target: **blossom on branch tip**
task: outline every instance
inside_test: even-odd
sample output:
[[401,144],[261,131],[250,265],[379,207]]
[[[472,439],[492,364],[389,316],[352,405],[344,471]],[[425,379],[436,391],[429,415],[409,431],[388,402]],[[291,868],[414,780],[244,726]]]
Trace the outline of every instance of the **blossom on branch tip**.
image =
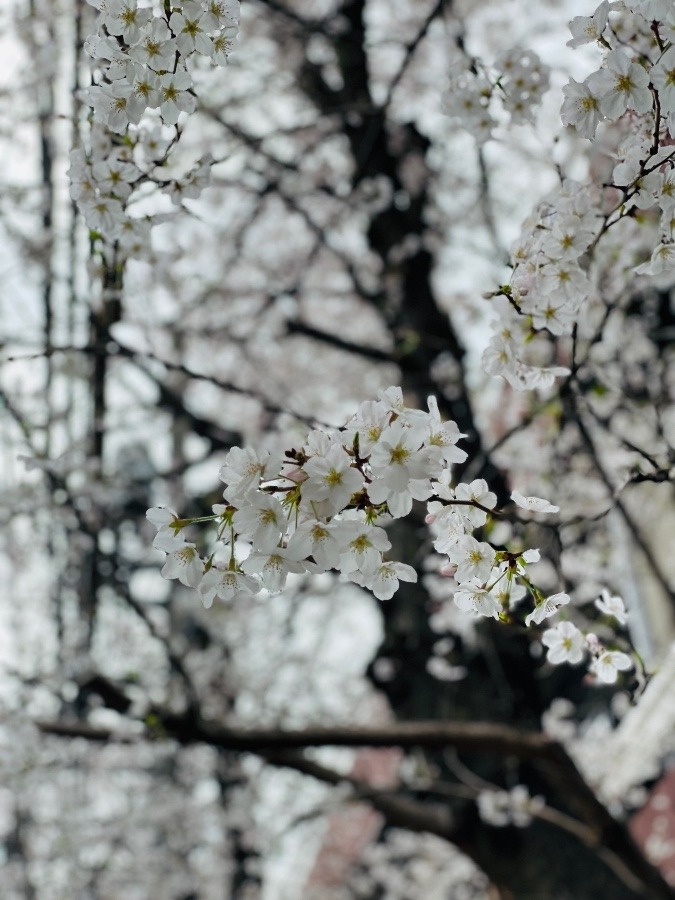
[[227,491],[228,497],[237,498],[243,498],[249,490],[257,488],[261,481],[269,481],[278,477],[281,466],[281,459],[272,456],[269,451],[257,451],[251,448],[242,448],[235,446],[229,450],[224,464],[219,471],[219,477],[228,487]]
[[592,17],[582,16],[575,16],[569,24],[570,31],[572,35],[572,39],[567,42],[567,46],[574,48],[586,43],[600,40],[606,27],[608,22],[609,4],[608,0],[603,0],[594,13]]
[[210,31],[215,31],[221,28],[235,28],[239,20],[240,10],[240,5],[239,0],[206,0],[204,6],[206,10],[204,22],[205,26]]
[[555,513],[559,512],[559,507],[552,504],[548,501],[544,499],[532,496],[524,496],[519,492],[514,490],[511,494],[511,498],[517,506],[530,512],[547,513]]
[[626,654],[620,651],[611,651],[605,650],[591,663],[590,670],[593,673],[604,683],[609,684],[614,684],[617,680],[619,671],[626,671],[632,668],[633,664],[631,658]]
[[146,512],[146,517],[158,530],[153,542],[153,548],[169,553],[182,547],[186,542],[180,526],[177,512],[167,507],[153,507]]
[[209,57],[213,48],[212,42],[206,32],[213,29],[213,22],[198,3],[191,0],[184,0],[180,12],[173,12],[169,20],[169,25],[176,37],[177,48],[185,57],[195,51]]
[[618,596],[612,596],[607,589],[603,589],[600,598],[596,599],[594,604],[603,614],[614,617],[621,625],[625,626],[627,622],[627,613],[623,599]]
[[538,602],[534,610],[525,618],[525,625],[529,627],[532,623],[539,624],[547,618],[552,616],[563,606],[569,604],[570,600],[569,595],[561,592],[550,596],[544,600]]

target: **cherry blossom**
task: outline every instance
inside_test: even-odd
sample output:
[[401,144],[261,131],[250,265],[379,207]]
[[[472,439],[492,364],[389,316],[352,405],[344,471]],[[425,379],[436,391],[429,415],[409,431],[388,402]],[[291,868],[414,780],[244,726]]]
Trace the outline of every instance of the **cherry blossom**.
[[363,477],[351,466],[351,459],[342,447],[336,445],[331,447],[326,456],[312,458],[302,467],[308,479],[302,483],[302,496],[308,500],[327,501],[337,511],[347,505],[351,496],[363,486]]
[[242,562],[241,567],[244,573],[248,575],[261,575],[262,585],[272,593],[277,593],[283,590],[288,574],[299,574],[305,571],[306,567],[298,550],[280,547],[276,547],[271,551],[254,552]]
[[212,50],[212,43],[206,32],[210,30],[216,30],[212,26],[218,27],[205,12],[199,3],[188,0],[184,0],[182,7],[182,12],[173,12],[169,20],[169,25],[176,37],[176,41],[179,52],[186,56],[195,51],[210,57]]
[[185,543],[178,548],[169,552],[165,563],[161,571],[162,576],[168,579],[176,578],[187,587],[196,588],[201,581],[204,570],[204,564],[193,543]]
[[461,582],[476,580],[482,583],[489,578],[495,559],[495,550],[486,542],[480,542],[470,535],[464,535],[447,551],[450,562],[457,566],[457,580]]
[[453,595],[454,602],[459,609],[468,612],[472,612],[477,616],[491,617],[497,619],[502,612],[502,605],[499,598],[492,592],[486,590],[477,585],[472,586],[468,584],[463,584]]
[[613,651],[605,650],[591,663],[590,670],[603,682],[607,684],[614,684],[618,677],[619,671],[627,671],[633,667],[633,663],[628,655],[620,651]]
[[525,619],[525,625],[528,626],[533,623],[538,624],[556,614],[559,609],[570,602],[570,597],[566,593],[560,592],[537,601],[535,608]]
[[218,567],[211,567],[203,576],[197,588],[205,608],[210,608],[216,596],[227,602],[233,602],[240,598],[245,598],[257,593],[261,590],[261,585],[256,579],[235,570],[225,569]]
[[163,122],[167,125],[176,125],[181,113],[192,113],[196,105],[196,99],[190,91],[193,85],[191,77],[185,68],[178,68],[175,72],[162,74],[159,78],[159,107]]
[[603,0],[591,17],[583,16],[577,16],[569,23],[569,27],[572,34],[572,39],[567,42],[567,46],[574,48],[583,44],[600,40],[608,22],[609,6],[608,0]]
[[547,513],[555,513],[559,512],[559,507],[552,504],[548,501],[544,499],[532,496],[524,496],[519,492],[514,490],[511,495],[511,499],[521,508],[532,512]]
[[273,479],[278,473],[281,466],[281,460],[265,450],[258,451],[252,448],[242,448],[234,446],[230,449],[225,462],[219,472],[219,479],[228,485],[227,495],[233,499],[243,497],[250,489],[258,487],[261,481]]
[[542,636],[542,643],[548,648],[547,655],[547,660],[555,665],[565,662],[576,664],[582,661],[586,645],[583,634],[574,624],[568,621],[562,621],[552,628],[546,630]]
[[597,127],[601,120],[600,104],[599,103],[600,91],[598,86],[591,83],[589,79],[581,83],[572,79],[563,87],[564,100],[561,110],[561,119],[564,125],[570,125],[575,127],[581,136],[591,139],[595,137]]
[[261,550],[271,550],[278,545],[285,525],[286,516],[281,504],[274,496],[254,491],[247,495],[247,505],[233,514],[232,524],[240,535],[252,541],[254,548]]
[[652,96],[648,88],[649,77],[644,68],[629,58],[622,50],[611,50],[607,57],[607,67],[591,76],[595,88],[599,93],[599,100],[601,113],[611,119],[616,119],[628,109],[632,109],[639,113],[647,113],[652,108]]
[[623,599],[618,596],[612,596],[607,589],[603,589],[601,597],[596,600],[594,604],[603,614],[614,617],[624,627],[627,621],[627,614]]
[[391,599],[398,588],[400,580],[411,582],[417,582],[417,574],[411,566],[395,561],[388,561],[378,566],[373,573],[370,582],[370,587],[377,599],[382,600]]

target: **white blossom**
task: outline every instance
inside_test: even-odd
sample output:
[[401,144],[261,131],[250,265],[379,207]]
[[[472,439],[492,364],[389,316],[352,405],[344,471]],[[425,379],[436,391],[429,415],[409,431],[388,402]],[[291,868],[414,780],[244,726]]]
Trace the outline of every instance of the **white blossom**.
[[352,465],[352,459],[341,446],[334,444],[324,457],[312,457],[304,464],[303,469],[308,479],[302,483],[302,497],[307,500],[328,501],[336,513],[348,504],[352,495],[363,487],[363,476]]
[[324,522],[313,518],[299,524],[289,543],[289,548],[296,550],[301,558],[312,557],[319,568],[325,571],[340,567],[340,555],[346,543],[344,524],[337,522]]
[[286,523],[286,515],[280,502],[272,495],[256,491],[250,491],[246,497],[246,503],[233,515],[232,522],[238,534],[250,540],[256,550],[269,551],[276,547],[280,540]]
[[458,567],[456,577],[459,582],[465,582],[474,580],[480,583],[486,582],[490,576],[495,558],[495,551],[489,543],[477,541],[472,535],[464,535],[458,539],[448,551],[449,561]]
[[186,543],[169,553],[161,572],[163,577],[169,579],[177,578],[184,585],[193,588],[197,588],[201,580],[204,569],[204,564],[193,543]]
[[175,57],[177,46],[164,19],[159,17],[154,17],[151,22],[142,29],[138,41],[130,49],[129,54],[133,60],[146,66],[156,72],[167,71],[172,67]]
[[346,574],[358,571],[366,572],[373,572],[381,563],[381,554],[391,548],[391,544],[382,528],[364,523],[350,522],[344,522],[346,540],[345,549],[341,555],[340,562],[340,570]]
[[607,68],[592,74],[588,79],[597,93],[602,114],[611,119],[617,119],[628,109],[632,109],[639,113],[645,113],[652,109],[652,95],[648,88],[649,76],[642,66],[634,62],[621,50],[612,50],[607,57]]
[[511,499],[521,508],[531,512],[546,513],[555,513],[559,512],[559,507],[552,504],[548,501],[544,499],[532,496],[524,496],[519,492],[514,490],[511,494]]
[[561,120],[564,125],[574,126],[581,136],[591,139],[595,137],[596,130],[601,118],[599,98],[600,94],[598,88],[587,79],[581,84],[572,78],[568,84],[563,87],[564,100],[561,110]]
[[[469,505],[458,506],[461,516],[474,527],[481,527],[487,520],[487,509],[492,509],[496,506],[497,498],[495,494],[489,490],[487,483],[484,479],[476,479],[469,484],[463,483],[458,484],[455,489],[455,499]],[[470,504],[477,504],[485,509],[481,509]]]
[[243,596],[249,596],[257,593],[262,589],[259,583],[255,578],[237,571],[221,568],[214,566],[204,574],[198,587],[198,591],[205,608],[210,608],[216,596],[227,602],[233,601]]
[[454,592],[453,599],[456,606],[463,611],[473,613],[477,616],[490,617],[498,619],[503,610],[502,606],[498,598],[492,591],[488,591],[478,585],[462,584],[460,588]]
[[152,10],[148,8],[139,8],[135,0],[105,0],[101,7],[102,15],[102,21],[109,34],[115,36],[121,36],[128,45],[136,43],[140,36],[140,28],[151,20]]
[[186,56],[196,51],[210,57],[212,50],[212,43],[206,32],[210,30],[211,21],[200,5],[192,0],[184,0],[181,8],[183,12],[173,12],[169,20],[169,24],[175,35],[178,49],[182,55]]
[[95,197],[80,204],[80,208],[83,214],[88,227],[92,230],[100,232],[109,240],[113,240],[121,233],[124,216],[124,210],[119,200],[107,197]]
[[359,441],[359,454],[363,457],[369,456],[373,447],[377,442],[389,421],[390,413],[382,401],[366,401],[360,405],[356,414],[348,423],[344,433],[351,444],[358,433]]
[[284,587],[289,573],[299,574],[306,571],[306,567],[297,551],[287,548],[276,547],[270,552],[254,552],[241,563],[241,569],[248,575],[260,575],[265,588],[272,593],[279,593]]
[[175,125],[178,121],[181,112],[192,113],[196,105],[196,99],[189,91],[192,86],[192,79],[185,69],[179,67],[175,73],[167,73],[160,76],[159,99],[160,110],[163,122],[167,125]]
[[132,183],[139,178],[140,173],[135,165],[115,154],[112,154],[103,160],[97,160],[92,167],[92,173],[97,183],[97,187],[104,193],[110,193],[122,200],[126,199],[132,191]]
[[249,490],[257,488],[261,481],[269,481],[278,477],[281,466],[281,460],[265,450],[257,451],[251,448],[242,448],[234,446],[229,450],[224,464],[219,471],[219,477],[228,487],[228,496],[234,498],[243,498]]
[[614,684],[617,680],[619,671],[625,671],[633,668],[633,663],[628,655],[619,651],[611,651],[605,650],[591,663],[590,670],[593,673],[603,682],[607,684]]
[[542,643],[548,648],[547,660],[555,665],[565,662],[576,664],[582,660],[586,646],[583,633],[570,621],[562,621],[552,628],[546,630],[542,636]]
[[606,588],[602,590],[601,597],[595,600],[595,605],[603,614],[614,617],[621,625],[625,626],[627,622],[627,614],[623,599],[618,596],[612,596]]
[[376,568],[371,577],[371,589],[376,598],[380,600],[387,600],[391,599],[398,588],[400,579],[407,582],[417,582],[417,574],[412,567],[399,562],[390,561],[384,562]]
[[603,0],[591,17],[583,16],[576,16],[569,24],[570,31],[572,35],[572,39],[567,42],[567,46],[574,48],[583,44],[598,41],[601,37],[608,23],[609,5],[608,0]]
[[204,25],[208,31],[215,31],[222,28],[227,30],[231,29],[235,29],[239,20],[240,10],[240,5],[239,0],[206,0],[204,5],[206,12],[205,11]]
[[538,624],[554,615],[560,608],[570,602],[570,597],[565,593],[560,592],[550,596],[536,605],[534,610],[525,618],[525,625],[529,626],[533,623]]

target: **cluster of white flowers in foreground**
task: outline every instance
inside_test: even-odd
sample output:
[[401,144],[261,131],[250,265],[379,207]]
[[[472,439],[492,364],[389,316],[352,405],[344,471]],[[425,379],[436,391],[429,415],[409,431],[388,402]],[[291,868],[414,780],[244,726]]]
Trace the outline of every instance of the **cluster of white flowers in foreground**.
[[[622,276],[656,275],[675,268],[675,153],[672,136],[675,132],[675,4],[666,0],[604,2],[589,17],[577,16],[570,24],[572,48],[595,41],[605,55],[601,67],[580,83],[572,79],[565,87],[561,116],[563,124],[574,127],[581,136],[594,141],[599,124],[609,122],[612,130],[602,134],[602,153],[615,157],[612,177],[603,184],[578,184],[568,181],[538,204],[511,251],[512,278],[493,293],[499,317],[483,363],[488,374],[503,376],[516,389],[548,388],[556,377],[570,374],[565,364],[570,354],[556,339],[571,336],[597,284],[607,286],[607,269],[623,266]],[[459,76],[451,72],[451,88],[445,98],[445,111],[481,142],[490,138],[494,122],[489,110],[494,95],[502,94],[506,108],[513,107],[513,84],[524,86],[516,101],[524,110],[514,121],[530,121],[548,81],[545,69],[531,54],[513,52],[495,64],[504,73],[491,81],[480,61],[471,59],[471,69]],[[631,263],[620,240],[600,261],[597,253],[607,242],[607,232],[621,220],[629,218],[642,227],[640,257]]]
[[[401,388],[391,387],[381,392],[376,401],[364,401],[344,428],[331,432],[312,430],[301,448],[287,451],[284,459],[250,449],[232,448],[221,471],[225,503],[215,505],[211,516],[189,521],[166,507],[153,507],[146,515],[158,530],[153,546],[168,555],[161,575],[197,589],[206,608],[211,606],[215,597],[228,601],[265,590],[274,593],[283,590],[289,574],[336,572],[371,591],[380,600],[391,599],[401,581],[416,582],[417,574],[411,566],[387,558],[391,546],[384,525],[411,513],[413,500],[428,501],[427,521],[434,531],[434,548],[446,558],[442,573],[455,576],[454,604],[471,615],[513,622],[519,620],[513,609],[528,594],[534,602],[532,610],[523,618],[526,628],[552,619],[571,599],[565,592],[546,597],[528,576],[528,565],[539,560],[539,550],[499,550],[471,534],[496,514],[496,498],[484,480],[452,484],[451,464],[466,460],[466,453],[456,445],[463,436],[454,422],[442,422],[435,398],[428,398],[428,413],[404,406]],[[615,682],[617,671],[631,667],[630,658],[622,652],[607,650],[593,634],[586,637],[569,621],[562,621],[542,634],[550,663],[578,663],[589,650],[592,670],[603,682]],[[223,547],[204,556],[185,536],[186,527],[202,521],[216,527],[216,542]],[[559,508],[542,499],[512,492],[513,513],[557,514]],[[601,611],[625,621],[622,601],[607,594],[598,603]]]
[[128,208],[133,195],[142,185],[153,184],[179,206],[183,198],[197,197],[209,179],[212,158],[206,155],[191,172],[179,179],[165,175],[161,168],[179,137],[178,120],[196,109],[191,70],[200,58],[220,67],[226,64],[238,32],[239,0],[192,0],[164,5],[156,12],[150,7],[140,7],[135,0],[89,0],[99,10],[98,33],[89,37],[84,48],[93,59],[95,83],[82,93],[86,104],[93,108],[94,125],[91,130],[88,153],[79,148],[71,152],[71,191],[90,229],[109,243],[116,242],[123,256],[141,255],[147,242],[150,225],[146,219],[129,215]]

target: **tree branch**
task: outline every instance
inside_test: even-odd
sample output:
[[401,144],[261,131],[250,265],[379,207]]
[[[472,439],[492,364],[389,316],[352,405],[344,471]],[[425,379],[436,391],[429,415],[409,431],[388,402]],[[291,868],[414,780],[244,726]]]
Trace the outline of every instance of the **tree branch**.
[[[204,721],[192,714],[176,715],[159,710],[154,713],[166,735],[184,745],[204,743],[225,751],[253,752],[274,765],[289,767],[333,785],[344,783],[356,788],[354,799],[365,799],[392,824],[415,831],[426,831],[452,841],[459,840],[448,808],[431,806],[398,794],[376,793],[369,784],[333,771],[295,752],[309,747],[332,746],[353,747],[448,748],[503,756],[510,755],[532,762],[592,831],[586,835],[598,854],[633,891],[655,900],[673,900],[675,893],[658,870],[645,857],[625,826],[613,817],[588,785],[564,747],[542,732],[524,732],[504,725],[487,722],[448,722],[426,721],[397,723],[376,728],[309,728],[301,730],[228,728]],[[112,732],[76,723],[38,722],[42,732],[64,736],[82,736],[92,740],[105,741],[114,737]]]

